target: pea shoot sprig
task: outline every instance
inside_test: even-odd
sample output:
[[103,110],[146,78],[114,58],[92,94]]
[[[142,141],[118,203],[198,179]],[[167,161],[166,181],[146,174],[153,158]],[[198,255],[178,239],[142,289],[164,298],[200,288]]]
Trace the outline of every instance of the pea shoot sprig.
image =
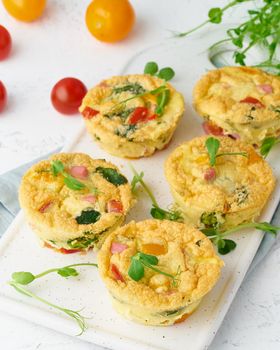
[[178,282],[178,277],[180,273],[180,267],[178,267],[178,270],[175,276],[162,270],[156,267],[154,267],[158,265],[159,261],[157,257],[153,255],[142,253],[144,252],[138,252],[133,256],[131,257],[131,261],[129,269],[128,274],[130,278],[136,281],[138,281],[144,277],[145,267],[150,269],[158,273],[166,276],[170,278],[171,278],[173,286],[176,286]]
[[158,64],[152,60],[145,65],[144,72],[144,74],[148,74],[154,76],[156,76],[166,81],[168,81],[172,79],[175,75],[175,74],[174,70],[170,67],[165,67],[159,70]]
[[182,222],[183,220],[182,214],[178,211],[168,210],[162,209],[159,205],[154,195],[151,190],[144,181],[143,179],[144,175],[144,172],[138,173],[135,168],[131,165],[130,166],[132,171],[134,175],[134,176],[131,183],[132,191],[135,192],[136,190],[137,184],[140,184],[144,190],[151,200],[152,204],[152,207],[150,211],[151,216],[156,219],[161,220],[166,220]]
[[224,255],[229,253],[236,248],[237,244],[233,240],[229,239],[225,239],[225,237],[233,233],[243,229],[252,228],[266,232],[267,232],[275,236],[280,229],[280,227],[277,227],[267,222],[262,222],[258,223],[253,222],[247,223],[236,226],[228,230],[223,232],[216,228],[206,228],[201,230],[212,242],[212,243],[216,245],[220,254]]
[[73,267],[86,266],[90,266],[99,267],[94,263],[78,263],[59,268],[55,268],[49,269],[36,275],[35,275],[30,272],[20,271],[22,272],[14,272],[12,275],[12,280],[7,283],[13,287],[16,291],[32,298],[64,313],[76,321],[81,331],[78,335],[81,335],[86,329],[85,317],[80,314],[81,310],[74,310],[62,307],[46,300],[42,298],[30,291],[23,286],[31,284],[34,281],[47,275],[51,273],[56,273],[61,276],[65,278],[71,277],[71,276],[75,277],[79,275],[78,271]]
[[64,180],[64,184],[69,188],[76,191],[79,191],[83,189],[88,188],[91,193],[97,194],[98,190],[94,187],[90,187],[87,185],[76,179],[68,173],[65,170],[64,164],[60,161],[59,160],[55,160],[51,162],[51,172],[55,177],[59,174],[63,175]]
[[225,156],[235,156],[239,155],[241,156],[248,157],[248,154],[245,152],[224,152],[218,153],[218,151],[220,147],[220,141],[217,139],[213,137],[210,137],[206,139],[205,146],[208,152],[210,160],[210,165],[213,166],[216,164],[216,160],[218,157]]
[[[266,50],[266,60],[259,62],[256,66],[258,67],[271,69],[280,75],[280,64],[276,57],[277,48],[279,47],[280,37],[280,28],[279,24],[280,12],[280,4],[279,0],[263,0],[262,5],[258,8],[254,7],[253,9],[248,10],[248,19],[236,27],[231,28],[227,30],[225,38],[215,43],[211,48],[216,47],[224,43],[228,42],[232,43],[235,48],[233,56],[236,63],[245,66],[246,64],[247,53],[256,45],[260,45]],[[182,37],[186,36],[192,33],[210,23],[215,24],[219,24],[222,22],[224,13],[231,8],[243,3],[254,1],[252,0],[232,0],[229,4],[222,8],[218,7],[211,8],[208,13],[208,19],[196,27],[188,31],[177,34],[177,36]]]
[[268,137],[264,139],[261,145],[260,150],[261,155],[265,158],[266,158],[274,146],[275,146],[280,143],[280,139],[272,136],[273,137]]
[[[170,89],[164,84],[157,88],[150,90],[138,93],[117,103],[113,108],[113,110],[119,106],[131,100],[141,97],[146,96],[150,94],[156,96],[157,100],[157,106],[156,104],[155,114],[160,117],[164,112],[164,107],[168,104],[170,96]],[[148,62],[145,66],[144,73],[149,75],[156,76],[162,79],[166,82],[172,79],[175,75],[174,70],[170,67],[165,67],[159,70],[158,64],[155,62]]]

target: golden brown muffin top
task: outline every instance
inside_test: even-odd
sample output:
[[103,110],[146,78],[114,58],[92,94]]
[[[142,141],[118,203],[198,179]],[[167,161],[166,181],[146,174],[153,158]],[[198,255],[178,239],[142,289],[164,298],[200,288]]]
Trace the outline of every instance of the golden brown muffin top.
[[[132,221],[127,225],[115,231],[107,238],[98,255],[98,263],[101,276],[112,295],[122,302],[158,310],[175,309],[183,305],[190,304],[201,299],[207,293],[211,290],[219,277],[223,262],[215,253],[212,243],[205,235],[196,229],[181,223],[155,220],[151,219],[136,223]],[[137,281],[133,280],[128,274],[132,257],[138,252],[153,255],[157,257],[159,261],[155,267],[172,275],[176,275],[177,279],[175,285],[171,278],[156,272],[146,267],[144,271],[144,277]],[[118,254],[114,252],[115,244],[124,246],[124,250]]]

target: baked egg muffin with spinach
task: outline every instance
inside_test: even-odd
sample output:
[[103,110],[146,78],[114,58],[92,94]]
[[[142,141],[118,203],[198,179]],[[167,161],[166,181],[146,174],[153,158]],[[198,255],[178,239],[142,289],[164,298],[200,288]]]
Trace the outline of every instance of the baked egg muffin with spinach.
[[255,150],[251,145],[246,144],[239,140],[234,140],[229,137],[216,137],[202,136],[185,143],[175,149],[168,158],[165,164],[165,174],[169,183],[176,205],[184,215],[185,222],[191,223],[201,229],[216,229],[225,230],[245,222],[254,221],[259,215],[266,204],[275,186],[275,178],[269,165]]
[[184,101],[182,95],[178,92],[166,81],[154,76],[145,74],[139,75],[117,76],[103,81],[98,85],[89,91],[84,98],[80,109],[86,124],[87,130],[98,144],[108,152],[116,156],[128,158],[138,158],[152,155],[155,151],[163,149],[169,142],[184,112]]
[[223,262],[216,254],[211,242],[203,233],[191,226],[166,220],[162,221],[150,219],[137,223],[133,221],[110,234],[107,238],[98,254],[98,265],[100,274],[110,294],[114,308],[125,317],[134,321],[147,325],[167,326],[184,321],[198,306],[202,299],[213,287],[219,278]]
[[20,204],[26,215],[27,219],[34,231],[46,246],[63,253],[71,253],[79,251],[85,251],[91,248],[99,248],[107,235],[123,223],[126,215],[134,201],[128,181],[120,172],[116,166],[104,160],[94,159],[85,154],[79,153],[62,153],[54,155],[48,160],[44,160],[33,166],[24,175],[20,186],[19,195]]
[[266,137],[276,137],[280,135],[280,77],[269,74],[260,69],[248,67],[224,67],[222,68],[210,71],[199,80],[196,85],[193,92],[195,109],[205,120],[203,126],[206,133],[210,133],[216,135],[230,134],[233,138],[238,138],[250,144],[260,145]]

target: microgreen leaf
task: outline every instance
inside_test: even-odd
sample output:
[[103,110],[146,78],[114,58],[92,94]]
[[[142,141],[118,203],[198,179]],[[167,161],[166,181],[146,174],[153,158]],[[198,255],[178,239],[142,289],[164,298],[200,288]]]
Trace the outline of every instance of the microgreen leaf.
[[[232,240],[226,239],[222,239],[218,241],[218,251],[221,255],[225,255],[227,254],[236,248],[236,243]],[[222,245],[221,243],[222,241]]]
[[223,12],[221,8],[217,7],[215,8],[211,8],[208,13],[209,21],[212,23],[218,24],[221,23],[222,19]]
[[275,236],[280,230],[280,227],[278,227],[266,222],[255,223],[254,221],[249,223],[241,224],[230,229],[226,231],[221,231],[217,228],[212,228],[200,229],[211,240],[213,244],[217,245],[219,253],[224,255],[235,249],[236,244],[233,240],[223,239],[228,235],[243,229],[252,228],[266,232],[271,234]]
[[[263,4],[254,9],[248,9],[247,11],[248,15],[246,20],[239,25],[226,31],[227,37],[215,43],[211,48],[219,46],[226,42],[231,42],[237,48],[234,52],[234,61],[242,66],[246,65],[246,60],[247,54],[253,47],[257,45],[263,48],[265,59],[256,65],[256,67],[262,68],[279,75],[280,73],[280,69],[279,62],[276,56],[280,42],[280,29],[279,25],[280,11],[279,1],[271,0],[263,0]],[[221,23],[224,13],[231,8],[245,2],[250,2],[253,0],[232,0],[222,8],[217,7],[211,8],[208,14],[208,19],[192,29],[177,35],[179,38],[190,34],[210,23]],[[240,16],[242,19],[244,16]]]
[[161,116],[163,114],[165,106],[166,106],[169,100],[170,95],[170,91],[169,89],[165,89],[160,93],[158,94],[157,99],[157,106],[155,110],[155,113],[159,116]]
[[178,274],[179,276],[180,274],[180,267],[178,267],[178,270],[176,275],[175,276],[159,269],[154,266],[158,265],[159,261],[157,257],[153,255],[147,254],[141,252],[137,252],[134,256],[131,257],[131,261],[130,266],[128,272],[128,274],[133,280],[138,281],[143,277],[144,277],[144,266],[160,274],[162,274],[166,276],[171,278],[174,284],[176,284]]
[[158,64],[155,62],[149,62],[145,65],[144,72],[145,74],[154,75],[158,72]]
[[64,182],[67,187],[73,190],[80,190],[86,187],[83,183],[79,181],[66,172],[65,173],[65,168],[62,162],[58,160],[55,160],[51,162],[51,171],[54,176],[56,176],[61,173],[64,178]]
[[83,266],[92,266],[97,267],[97,264],[91,263],[78,263],[59,268],[52,268],[35,275],[29,272],[14,272],[12,275],[12,280],[7,283],[20,293],[26,296],[33,298],[38,301],[43,303],[64,313],[75,320],[80,328],[81,332],[77,335],[81,335],[85,331],[86,327],[85,321],[85,317],[80,314],[80,310],[73,310],[65,308],[50,302],[42,298],[22,286],[29,284],[35,280],[44,276],[51,273],[56,272],[60,275],[64,277],[73,276],[77,276],[78,272],[72,267]]
[[217,139],[213,137],[208,137],[205,143],[205,145],[209,154],[210,160],[210,165],[213,166],[214,166],[216,161],[216,157],[218,150],[220,146],[220,141]]
[[131,182],[131,186],[132,192],[135,192],[137,184],[140,183],[144,176],[144,172],[140,172],[140,174],[138,175],[134,175],[132,180]]
[[153,218],[160,220],[165,220],[176,221],[180,222],[184,220],[183,219],[182,214],[178,211],[168,211],[161,208],[157,206],[153,206],[153,208],[151,208],[150,213]]
[[175,74],[174,70],[170,67],[166,67],[161,69],[160,70],[158,74],[158,77],[165,80],[166,81],[168,81],[172,79],[175,75]]
[[142,264],[139,259],[140,258],[136,258],[136,256],[134,256],[131,258],[131,262],[128,273],[129,277],[136,281],[139,281],[144,275],[144,268]]
[[155,218],[155,219],[164,220],[164,219],[174,221],[179,221],[179,222],[183,221],[183,219],[182,214],[178,211],[168,211],[163,209],[159,207],[159,205],[156,200],[156,199],[151,190],[143,180],[144,174],[142,171],[139,175],[136,170],[130,163],[130,167],[134,175],[132,182],[133,190],[135,192],[137,184],[139,183],[150,198],[152,203],[152,207],[150,211],[151,216]]
[[276,144],[280,143],[280,139],[279,139],[275,137],[268,137],[263,140],[263,141],[260,148],[260,152],[263,157],[266,158],[271,150]]
[[156,256],[139,252],[139,256],[140,260],[144,261],[145,262],[152,265],[158,265],[159,260],[158,259]]
[[51,171],[54,176],[56,176],[60,173],[64,171],[64,166],[62,162],[58,160],[55,160],[51,162]]
[[12,279],[13,281],[22,285],[26,285],[34,281],[35,277],[32,273],[28,272],[14,272],[12,275]]
[[78,276],[79,273],[78,273],[76,269],[69,267],[64,267],[57,270],[57,272],[58,274],[63,277]]
[[65,174],[64,181],[65,185],[69,188],[73,190],[81,190],[86,187],[83,183],[79,181],[70,175],[69,174]]

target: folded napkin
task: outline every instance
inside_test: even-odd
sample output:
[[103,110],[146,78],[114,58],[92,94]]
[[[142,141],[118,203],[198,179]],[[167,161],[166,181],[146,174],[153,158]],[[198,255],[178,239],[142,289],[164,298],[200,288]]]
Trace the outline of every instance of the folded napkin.
[[[20,209],[18,201],[18,189],[22,176],[30,166],[39,161],[48,158],[52,153],[56,153],[61,149],[57,149],[52,152],[29,163],[12,170],[0,176],[0,238],[8,227]],[[266,233],[264,237],[260,246],[249,269],[247,274],[253,270],[264,258],[271,249],[276,240],[276,239],[273,235]],[[280,226],[280,203],[275,212],[271,223],[277,226]]]

